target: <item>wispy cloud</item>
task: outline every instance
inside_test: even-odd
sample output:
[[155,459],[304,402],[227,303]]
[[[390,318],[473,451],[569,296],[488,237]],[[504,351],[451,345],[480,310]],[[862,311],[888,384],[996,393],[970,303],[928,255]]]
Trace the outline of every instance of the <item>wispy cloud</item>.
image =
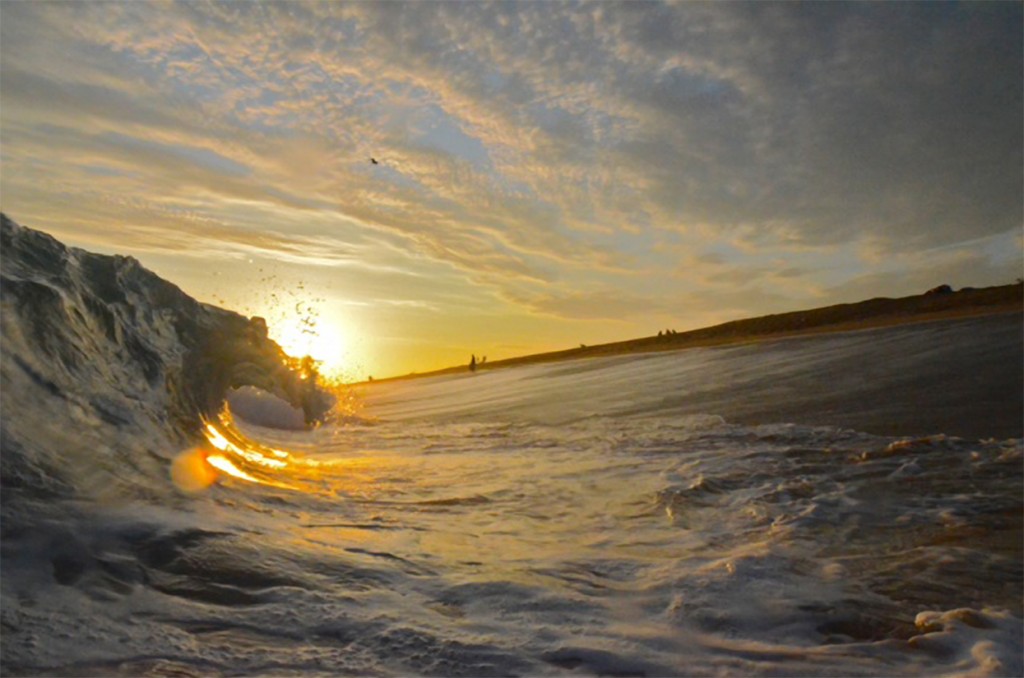
[[[379,237],[405,253],[457,271],[470,285],[529,311],[569,319],[676,313],[683,301],[704,314],[716,310],[699,300],[717,296],[743,312],[841,293],[840,282],[885,274],[884,261],[1018,231],[1022,228],[1022,11],[1019,4],[697,3],[209,3],[6,3],[2,5],[3,207],[17,217],[99,237],[105,223],[125,231],[124,246],[190,253],[204,251],[334,266],[392,265],[369,244]],[[807,253],[849,258],[840,266],[813,266]]]

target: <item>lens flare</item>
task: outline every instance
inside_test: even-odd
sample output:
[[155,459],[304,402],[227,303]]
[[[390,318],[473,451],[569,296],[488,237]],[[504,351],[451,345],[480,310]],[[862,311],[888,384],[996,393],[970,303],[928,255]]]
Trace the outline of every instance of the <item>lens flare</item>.
[[172,481],[179,490],[188,494],[193,494],[203,491],[215,482],[218,476],[216,470],[207,462],[207,452],[199,446],[185,450],[173,460],[170,473]]

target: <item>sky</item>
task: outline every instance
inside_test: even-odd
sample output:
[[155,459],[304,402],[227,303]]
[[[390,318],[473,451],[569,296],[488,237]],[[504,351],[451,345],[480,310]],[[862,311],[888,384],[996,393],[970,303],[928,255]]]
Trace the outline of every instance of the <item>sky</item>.
[[979,286],[1011,283],[1024,271],[1023,12],[1021,3],[293,2],[85,2],[0,2],[0,208],[15,221],[92,251],[130,255],[200,300],[265,318],[287,351],[312,354],[354,381],[468,363],[472,354],[489,360],[701,327],[734,319],[886,296],[914,295],[940,284]]

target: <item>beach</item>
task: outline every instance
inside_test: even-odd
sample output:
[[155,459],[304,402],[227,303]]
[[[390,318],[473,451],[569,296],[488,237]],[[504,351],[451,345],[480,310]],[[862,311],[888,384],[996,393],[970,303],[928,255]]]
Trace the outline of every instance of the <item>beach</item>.
[[[494,370],[563,361],[625,358],[698,349],[725,361],[739,361],[748,367],[730,378],[710,378],[709,387],[675,397],[672,404],[684,413],[712,411],[743,424],[786,421],[853,428],[882,435],[921,435],[937,431],[965,437],[995,436],[1022,437],[1024,425],[1024,319],[1020,284],[939,295],[922,295],[900,299],[884,299],[738,321],[699,330],[493,361],[478,367],[479,375]],[[469,374],[465,365],[397,378],[402,379]],[[829,351],[840,336],[842,346],[857,345],[857,353],[840,356]],[[786,380],[780,384],[772,375],[772,365],[791,363]],[[392,380],[382,379],[370,384],[371,389]]]
[[[813,309],[732,321],[709,327],[676,333],[668,333],[628,340],[594,345],[583,344],[578,347],[492,361],[481,365],[479,369],[490,369],[566,359],[674,350],[698,347],[740,344],[767,340],[906,325],[1006,314],[1024,315],[1024,284],[1012,284],[979,289],[967,288],[956,292],[925,294],[893,299],[880,298]],[[465,367],[460,365],[432,371],[409,374],[390,378],[415,378],[459,371]]]

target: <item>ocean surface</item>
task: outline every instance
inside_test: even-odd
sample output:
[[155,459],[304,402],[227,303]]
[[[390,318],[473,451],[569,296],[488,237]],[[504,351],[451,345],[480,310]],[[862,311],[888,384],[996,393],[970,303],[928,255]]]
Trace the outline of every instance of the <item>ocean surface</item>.
[[777,676],[1020,675],[1024,673],[1021,386],[1024,343],[1018,314],[746,345],[565,362],[383,383],[324,393],[299,364],[284,361],[257,321],[197,303],[127,258],[89,255],[3,219],[0,468],[0,672],[6,676],[426,675],[439,676]]

